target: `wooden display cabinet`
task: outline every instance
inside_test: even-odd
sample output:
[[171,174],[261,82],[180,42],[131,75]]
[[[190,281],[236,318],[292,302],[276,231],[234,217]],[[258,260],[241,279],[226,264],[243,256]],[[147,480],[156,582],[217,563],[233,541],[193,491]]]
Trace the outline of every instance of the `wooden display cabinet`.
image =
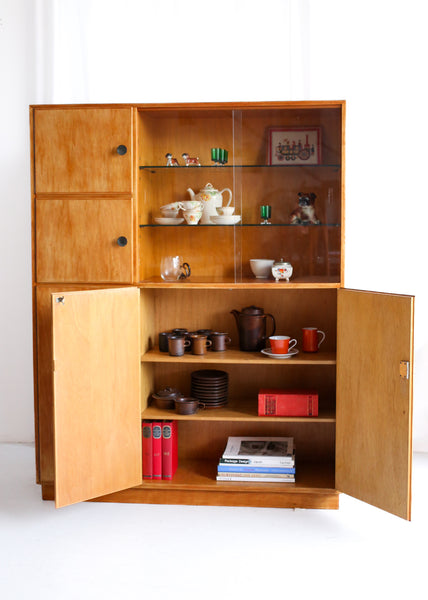
[[[271,103],[105,106],[44,106],[31,108],[33,167],[36,434],[38,475],[44,498],[55,498],[57,507],[92,498],[102,501],[243,506],[337,508],[340,490],[405,518],[410,518],[413,327],[413,297],[344,290],[344,102],[286,102]],[[293,435],[296,446],[296,484],[216,482],[217,462],[230,435]],[[283,361],[238,349],[238,333],[231,311],[250,305],[260,306],[275,316],[278,332],[296,337],[301,350],[301,327],[315,325],[327,333],[321,351]],[[151,393],[168,384],[190,393],[190,373],[199,368],[226,370],[230,385],[228,406],[187,416],[159,410],[150,404]],[[216,189],[230,188],[240,223],[233,225],[158,225],[154,220],[163,204],[188,199],[188,187],[197,192],[210,181]],[[141,481],[141,419],[176,419],[179,423],[179,469],[171,482]],[[229,350],[200,357],[189,354],[177,358],[158,351],[158,333],[176,327],[228,330],[233,343]],[[257,392],[262,387],[316,388],[319,392],[320,416],[308,418],[257,417]],[[280,164],[269,164],[269,129],[319,128],[321,132],[321,160],[314,165],[285,160]],[[290,283],[254,278],[249,267],[250,258],[282,258],[292,263],[294,272]],[[315,192],[319,225],[290,225],[289,215],[295,209],[298,192]],[[168,284],[160,278],[161,257],[180,254],[192,267],[191,278]],[[210,147],[228,148],[229,163],[218,167],[211,162]],[[272,225],[260,225],[260,204],[272,205]],[[199,157],[201,167],[184,167],[182,152]],[[166,167],[166,152],[178,158],[180,167]],[[76,156],[76,147],[88,136],[88,152]]]

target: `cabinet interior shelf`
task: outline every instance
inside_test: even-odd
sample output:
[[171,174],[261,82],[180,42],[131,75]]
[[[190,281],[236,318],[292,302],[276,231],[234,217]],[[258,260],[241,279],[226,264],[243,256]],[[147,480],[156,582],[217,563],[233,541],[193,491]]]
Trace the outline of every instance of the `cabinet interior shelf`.
[[259,352],[244,352],[234,348],[228,349],[223,352],[208,352],[203,355],[194,355],[190,353],[185,353],[182,357],[171,356],[166,352],[160,352],[158,347],[147,352],[141,356],[141,362],[148,363],[169,363],[212,364],[230,365],[235,364],[249,365],[250,364],[256,364],[295,365],[332,365],[336,364],[336,355],[334,352],[300,353],[288,359],[282,360],[268,357]]
[[286,491],[291,493],[310,492],[315,490],[319,493],[337,493],[335,489],[335,482],[334,465],[330,462],[298,462],[296,466],[296,483],[224,482],[216,482],[217,463],[211,460],[180,460],[178,468],[176,473],[171,481],[162,481],[146,480],[138,489],[156,488],[162,490],[175,490],[184,489],[188,490],[233,491],[259,492],[263,490],[273,493],[277,492],[282,493]]
[[275,169],[294,168],[317,168],[340,169],[342,165],[338,164],[294,164],[288,163],[286,164],[277,164],[273,165],[263,164],[236,164],[214,165],[204,165],[188,167],[185,165],[181,165],[172,167],[165,165],[140,165],[139,169],[143,171],[150,170],[152,173],[159,169],[164,169],[174,171],[181,169],[227,169],[238,169],[242,168],[246,169],[259,168]]
[[278,423],[283,422],[316,423],[334,423],[336,420],[334,408],[326,409],[319,408],[319,417],[290,417],[266,416],[260,417],[257,413],[257,399],[254,398],[250,399],[231,399],[226,407],[211,409],[199,409],[197,413],[190,415],[182,415],[176,414],[174,410],[162,410],[153,405],[150,406],[142,412],[142,419],[157,420],[209,421],[236,421],[273,422]]
[[160,276],[138,282],[138,287],[149,289],[232,289],[269,289],[273,290],[296,289],[331,289],[341,287],[337,277],[320,276],[300,277],[292,278],[288,283],[284,281],[275,282],[273,279],[240,278],[214,277],[198,277],[193,275],[188,279],[171,282],[163,281]]

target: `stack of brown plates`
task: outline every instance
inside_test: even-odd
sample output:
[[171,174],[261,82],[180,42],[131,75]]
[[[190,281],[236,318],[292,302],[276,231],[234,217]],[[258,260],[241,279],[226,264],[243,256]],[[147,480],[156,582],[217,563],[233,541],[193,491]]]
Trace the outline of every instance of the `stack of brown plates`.
[[201,402],[205,404],[205,408],[219,408],[225,406],[228,400],[228,373],[223,371],[215,370],[201,370],[191,373],[191,396],[197,399]]

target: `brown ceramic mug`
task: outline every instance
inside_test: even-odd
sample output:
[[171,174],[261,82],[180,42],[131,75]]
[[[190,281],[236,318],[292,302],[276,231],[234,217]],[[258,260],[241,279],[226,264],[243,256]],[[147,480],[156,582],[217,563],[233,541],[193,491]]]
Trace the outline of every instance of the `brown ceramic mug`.
[[184,336],[176,335],[170,335],[168,338],[168,348],[170,356],[180,356],[184,355],[185,348],[190,345],[190,341],[186,340]]
[[205,408],[205,404],[194,398],[188,397],[179,397],[175,399],[175,406],[177,414],[183,414],[187,415],[196,413],[199,408]]
[[208,340],[206,335],[198,334],[191,336],[192,344],[192,353],[196,355],[202,355],[206,353],[208,346],[209,348],[212,344],[211,340]]
[[227,333],[219,332],[213,332],[209,335],[212,342],[212,351],[219,352],[225,351],[227,345],[231,343],[231,339]]

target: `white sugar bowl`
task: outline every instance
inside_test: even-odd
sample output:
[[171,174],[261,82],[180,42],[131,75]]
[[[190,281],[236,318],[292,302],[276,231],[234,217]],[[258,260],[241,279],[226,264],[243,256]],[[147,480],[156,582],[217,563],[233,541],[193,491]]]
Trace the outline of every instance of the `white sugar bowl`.
[[282,257],[280,260],[274,263],[271,270],[276,282],[281,280],[285,280],[287,283],[291,277],[293,273],[293,268],[291,264],[287,262],[286,263]]

